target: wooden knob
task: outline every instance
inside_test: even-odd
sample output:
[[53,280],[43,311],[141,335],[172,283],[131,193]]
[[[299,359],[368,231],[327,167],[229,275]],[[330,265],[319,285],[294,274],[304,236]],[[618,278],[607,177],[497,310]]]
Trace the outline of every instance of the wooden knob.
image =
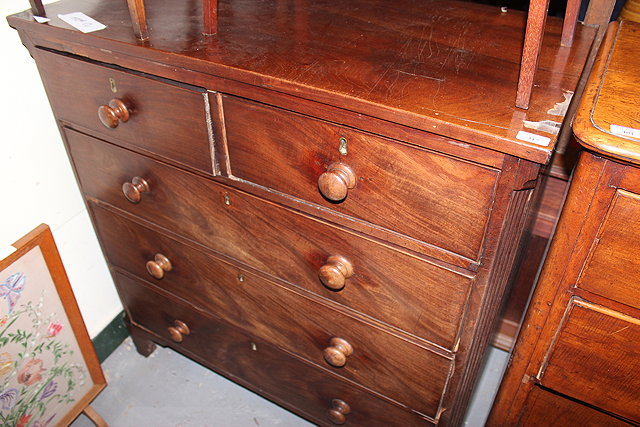
[[120,122],[127,122],[130,117],[130,113],[123,101],[119,99],[112,99],[108,105],[101,105],[98,109],[98,115],[101,122],[106,128],[116,128]]
[[150,188],[147,182],[143,178],[136,176],[129,182],[125,182],[122,186],[122,191],[125,197],[132,203],[139,203],[141,199],[141,193],[149,192]]
[[339,255],[335,255],[329,257],[324,265],[320,267],[318,275],[324,286],[331,290],[338,291],[344,288],[347,279],[353,275],[353,265],[345,258]]
[[339,399],[333,399],[331,403],[331,407],[328,412],[328,417],[332,423],[340,425],[346,423],[346,415],[350,413],[350,406],[345,402]]
[[329,346],[323,350],[323,355],[325,360],[331,365],[335,367],[343,367],[346,363],[347,357],[353,353],[353,347],[345,340],[341,338],[337,337],[333,337],[330,341]]
[[183,335],[190,335],[190,330],[188,326],[183,322],[179,320],[174,320],[174,326],[169,327],[168,330],[171,339],[175,342],[179,343],[183,341]]
[[164,277],[164,273],[172,270],[172,265],[169,259],[165,256],[159,253],[155,255],[154,260],[147,261],[146,266],[148,273],[153,277],[159,280]]
[[320,175],[318,179],[318,186],[321,193],[324,197],[332,201],[340,201],[346,198],[348,190],[354,188],[356,184],[356,176],[347,165],[340,163],[334,163],[329,166],[326,172]]

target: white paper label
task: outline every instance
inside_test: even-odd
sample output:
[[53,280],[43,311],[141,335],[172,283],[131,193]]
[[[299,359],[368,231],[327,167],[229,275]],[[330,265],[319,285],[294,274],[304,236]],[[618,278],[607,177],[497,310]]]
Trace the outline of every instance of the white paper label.
[[58,17],[65,22],[84,33],[87,33],[104,29],[107,26],[80,12],[74,12],[67,14],[59,14]]
[[634,138],[640,138],[640,129],[636,129],[612,124],[610,127],[611,132],[617,135],[626,136]]
[[33,18],[39,23],[45,23],[50,21],[50,19],[45,17],[37,16],[34,15]]
[[524,131],[519,131],[515,138],[520,140],[532,143],[542,146],[546,146],[550,143],[551,139],[548,137],[538,135]]

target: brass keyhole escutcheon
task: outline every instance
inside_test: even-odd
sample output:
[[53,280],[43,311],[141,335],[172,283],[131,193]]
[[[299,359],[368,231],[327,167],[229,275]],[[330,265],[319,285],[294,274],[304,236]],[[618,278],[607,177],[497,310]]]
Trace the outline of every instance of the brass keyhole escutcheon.
[[338,150],[340,154],[346,156],[348,153],[348,143],[346,138],[345,137],[341,137],[339,140],[339,148]]

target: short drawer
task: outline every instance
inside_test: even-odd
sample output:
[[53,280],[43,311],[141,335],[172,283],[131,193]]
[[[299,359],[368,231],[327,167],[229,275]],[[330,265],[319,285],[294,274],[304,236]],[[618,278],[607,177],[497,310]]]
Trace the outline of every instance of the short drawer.
[[[379,425],[428,426],[433,424],[413,413],[374,396],[328,372],[303,361],[219,319],[198,311],[164,294],[153,291],[136,280],[117,274],[117,282],[127,310],[134,325],[141,325],[169,343],[175,348],[197,358],[208,366],[253,389],[278,403],[282,403],[317,423],[332,426],[332,419],[339,422],[344,418],[345,425]],[[176,319],[188,327],[188,334],[179,331],[176,327]],[[349,406],[346,411],[343,403]],[[178,344],[175,339],[181,340]]]
[[[432,418],[437,414],[452,361],[446,358],[373,327],[276,284],[226,264],[203,266],[215,275],[205,282],[193,283],[189,288],[163,280],[154,283],[177,295],[204,305],[207,311],[263,340],[346,379],[350,380]],[[131,302],[130,281],[120,278],[120,291],[135,320],[137,311],[143,309]],[[163,330],[172,324],[163,323]],[[186,319],[177,319],[188,324]]]
[[[37,62],[51,104],[57,119],[76,125],[102,135],[119,144],[149,152],[208,173],[213,173],[213,165],[206,91],[200,88],[178,83],[131,71],[108,66],[42,50],[36,50]],[[104,122],[115,127],[107,127],[98,115],[101,108]]]
[[311,202],[410,237],[426,244],[433,245],[474,260],[479,258],[499,175],[498,170],[420,148],[351,129],[283,110],[225,95],[223,100],[230,170],[232,176]]
[[[447,349],[453,349],[471,285],[472,278],[399,251],[361,236],[244,193],[232,190],[207,179],[188,173],[72,131],[66,130],[67,141],[84,193],[88,198],[101,200],[207,246],[262,271],[432,342]],[[140,203],[131,203],[123,195],[121,186],[136,176],[143,177],[149,189],[139,193]],[[343,257],[351,266],[351,275],[340,268],[333,257]],[[319,278],[320,270],[329,270],[330,280],[323,278],[337,290],[326,288]]]
[[551,349],[541,379],[542,385],[582,401],[636,422],[640,422],[640,372],[637,367],[640,356],[640,320],[586,301],[575,299],[571,304],[563,322],[557,338]]
[[577,285],[578,287],[636,308],[640,308],[640,261],[637,250],[640,246],[640,195],[623,190],[617,190],[603,222],[593,242],[590,254],[583,269]]

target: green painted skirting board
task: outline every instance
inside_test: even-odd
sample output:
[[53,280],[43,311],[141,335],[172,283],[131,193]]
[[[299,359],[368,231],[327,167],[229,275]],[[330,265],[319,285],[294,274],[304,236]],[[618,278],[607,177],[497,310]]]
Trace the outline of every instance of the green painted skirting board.
[[101,364],[129,335],[129,333],[123,321],[124,312],[120,312],[92,341],[98,358]]

